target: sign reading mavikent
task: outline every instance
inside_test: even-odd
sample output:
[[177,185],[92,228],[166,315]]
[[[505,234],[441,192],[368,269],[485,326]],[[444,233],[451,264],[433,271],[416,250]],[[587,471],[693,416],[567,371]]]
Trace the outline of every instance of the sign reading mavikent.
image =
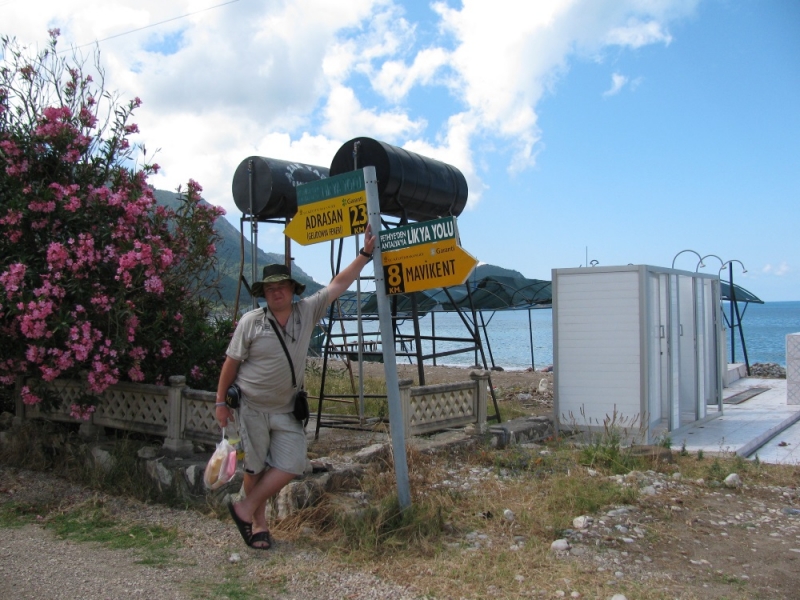
[[379,239],[386,290],[387,294],[407,293],[442,287],[448,287],[463,284],[477,263],[477,260],[459,246],[455,216],[440,219],[418,223],[379,232]]
[[368,223],[365,182],[363,169],[354,171],[301,185],[296,188],[298,211],[283,231],[285,235],[301,245],[308,245],[341,238],[364,232]]

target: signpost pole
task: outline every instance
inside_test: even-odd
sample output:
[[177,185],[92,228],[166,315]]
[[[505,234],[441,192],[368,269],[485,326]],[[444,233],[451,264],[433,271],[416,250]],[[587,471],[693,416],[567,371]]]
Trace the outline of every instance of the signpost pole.
[[[410,507],[411,501],[405,441],[405,428],[400,397],[390,305],[383,273],[380,244],[376,243],[373,254],[377,302],[381,335],[392,445],[399,503],[402,510]],[[380,207],[375,166],[365,166],[364,171],[368,217],[373,235],[378,236],[380,231]]]

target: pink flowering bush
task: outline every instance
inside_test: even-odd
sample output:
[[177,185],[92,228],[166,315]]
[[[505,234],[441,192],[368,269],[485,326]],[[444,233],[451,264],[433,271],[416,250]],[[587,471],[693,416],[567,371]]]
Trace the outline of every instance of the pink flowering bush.
[[[99,56],[95,53],[93,68],[99,76],[99,85],[87,74],[83,60],[60,58],[56,51],[58,31],[53,29],[47,49],[30,57],[15,41],[3,37],[0,67],[0,383],[10,387],[20,378],[49,382],[59,378],[85,377],[90,395],[71,407],[73,415],[90,418],[94,396],[120,380],[165,384],[170,375],[187,374],[191,386],[213,389],[232,323],[209,320],[216,285],[214,221],[224,212],[201,201],[201,185],[191,180],[183,192],[179,187],[177,208],[157,205],[146,177],[160,168],[154,163],[135,164],[135,148],[128,139],[139,129],[129,121],[140,102],[138,98],[123,104],[103,89]],[[46,398],[33,384],[21,388],[23,402],[36,405]]]

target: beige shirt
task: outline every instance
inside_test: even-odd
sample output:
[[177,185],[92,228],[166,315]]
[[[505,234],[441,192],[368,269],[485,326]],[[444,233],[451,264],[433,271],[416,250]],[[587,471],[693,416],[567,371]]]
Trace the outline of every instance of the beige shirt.
[[[246,403],[254,409],[269,413],[290,413],[293,408],[292,398],[295,390],[292,386],[292,376],[289,363],[269,319],[280,328],[276,318],[267,310],[258,308],[243,315],[235,330],[226,354],[241,363],[235,382],[240,386]],[[324,315],[329,304],[327,287],[318,292],[293,304],[292,312],[285,326],[280,332],[293,361],[298,390],[303,386],[307,353],[314,327]]]

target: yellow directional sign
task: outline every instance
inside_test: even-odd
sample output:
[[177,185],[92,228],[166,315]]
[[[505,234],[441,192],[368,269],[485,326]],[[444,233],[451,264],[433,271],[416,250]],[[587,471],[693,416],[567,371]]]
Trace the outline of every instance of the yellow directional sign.
[[398,250],[382,252],[382,264],[387,294],[407,293],[442,287],[459,285],[465,282],[476,265],[478,261],[459,246],[455,237],[438,242],[414,245]]
[[365,189],[363,171],[359,170],[301,185],[297,187],[298,211],[284,230],[284,234],[301,245],[307,245],[337,239],[364,232],[368,223]]

